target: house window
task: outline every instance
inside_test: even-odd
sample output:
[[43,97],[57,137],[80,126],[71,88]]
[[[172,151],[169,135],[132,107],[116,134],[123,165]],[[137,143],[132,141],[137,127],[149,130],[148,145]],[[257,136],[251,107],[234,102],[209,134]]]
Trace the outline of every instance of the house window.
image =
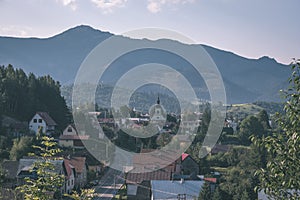
[[68,186],[70,186],[70,180],[68,180]]
[[37,123],[37,119],[33,119],[33,122],[36,123]]
[[72,128],[70,126],[67,131],[68,132],[72,132]]
[[38,123],[42,123],[42,119],[37,120],[40,122]]
[[74,180],[72,178],[72,186],[74,184]]

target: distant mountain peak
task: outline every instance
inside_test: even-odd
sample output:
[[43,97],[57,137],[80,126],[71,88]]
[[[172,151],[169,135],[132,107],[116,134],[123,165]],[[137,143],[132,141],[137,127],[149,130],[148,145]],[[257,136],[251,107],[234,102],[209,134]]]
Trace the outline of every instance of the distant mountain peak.
[[84,36],[95,35],[103,34],[108,36],[112,35],[112,33],[99,30],[92,27],[91,26],[82,24],[71,28],[57,35],[53,36],[53,38],[58,37],[64,36],[68,36],[73,35],[79,37]]
[[263,56],[258,59],[258,60],[263,62],[267,62],[278,63],[275,58],[272,58],[268,56]]
[[102,32],[102,31],[95,29],[92,27],[91,26],[82,24],[83,25],[79,25],[69,29],[64,32],[73,31],[93,31]]
[[[77,71],[86,57],[97,45],[113,35],[112,33],[100,31],[88,25],[80,25],[69,29],[53,37],[44,39],[16,38],[0,37],[0,65],[12,64],[19,69],[20,65],[25,72],[32,72],[38,75],[42,75],[49,74],[57,80],[64,84],[70,83],[75,79]],[[273,58],[266,56],[256,59],[251,59],[243,57],[229,51],[226,51],[205,45],[202,45],[214,61],[220,72],[224,81],[228,103],[238,103],[251,102],[259,100],[275,101],[279,101],[278,91],[286,86],[286,81],[290,75],[290,71],[286,65],[280,64]],[[186,73],[193,83],[198,84],[198,76],[190,71],[185,67],[186,63],[176,62],[171,54],[161,54],[161,52],[142,51],[136,53],[140,56],[134,57],[135,53],[126,55],[120,62],[115,62],[116,68],[111,67],[111,72],[107,73],[107,80],[116,80],[115,72],[117,74],[128,70],[137,63],[152,62],[161,59],[162,63],[166,63],[179,69]],[[138,39],[131,39],[124,36],[117,36],[130,41],[140,46],[142,41]],[[166,39],[152,42],[169,42],[173,44],[173,41]],[[193,44],[186,47],[194,48]],[[205,92],[202,88],[195,88]]]

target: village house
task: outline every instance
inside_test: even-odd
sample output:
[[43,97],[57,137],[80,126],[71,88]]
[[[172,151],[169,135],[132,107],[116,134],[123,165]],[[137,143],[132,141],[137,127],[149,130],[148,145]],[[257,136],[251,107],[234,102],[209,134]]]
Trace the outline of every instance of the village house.
[[180,199],[191,200],[198,199],[201,190],[204,185],[205,181],[195,180],[187,180],[189,181],[183,180],[177,181],[157,180],[152,180],[151,183],[151,200],[166,200],[164,199],[176,200]]
[[8,135],[12,136],[13,137],[20,137],[25,135],[28,131],[28,122],[22,122],[10,117],[6,116],[2,116],[2,119],[1,124],[6,130]]
[[[199,171],[199,167],[197,163],[193,160],[189,154],[182,154],[179,158],[174,161],[173,158],[174,152],[169,152],[169,153],[157,155],[153,154],[145,154],[141,155],[139,154],[133,157],[133,163],[132,170],[127,173],[126,183],[127,187],[127,194],[130,199],[145,199],[149,198],[150,194],[148,190],[142,189],[145,187],[150,186],[150,181],[157,180],[172,181],[184,178],[190,180],[198,180],[197,175]],[[151,152],[151,149],[143,149],[140,153],[147,153]],[[135,173],[137,172],[143,172],[141,173]],[[185,172],[185,174],[182,173]]]
[[128,199],[136,199],[140,200],[145,199],[149,199],[150,194],[150,190],[146,190],[143,188],[150,188],[150,181],[153,180],[170,180],[172,179],[172,175],[174,172],[174,166],[167,166],[167,167],[150,172],[140,173],[133,173],[129,172],[126,179],[127,193]]
[[75,168],[72,164],[68,159],[64,159],[63,162],[65,169],[65,173],[64,192],[70,194],[74,188],[75,184],[75,179],[76,173]]
[[36,135],[38,132],[40,128],[43,134],[49,135],[53,134],[57,125],[55,121],[51,118],[49,114],[45,112],[37,112],[32,118],[29,123],[29,130],[35,133]]
[[87,182],[87,175],[88,167],[86,163],[86,158],[84,157],[73,157],[69,159],[65,159],[65,161],[67,161],[74,167],[75,171],[75,185],[74,183],[75,188],[80,188],[84,187]]
[[82,140],[88,140],[89,138],[89,136],[87,135],[82,135],[78,134],[78,131],[77,131],[75,126],[73,125],[68,125],[63,132],[63,133],[59,138],[59,145],[62,147],[80,148],[84,148],[84,144],[83,144]]
[[[74,187],[75,181],[75,170],[73,166],[68,162],[63,161],[65,160],[58,159],[60,160],[53,160],[49,161],[54,165],[54,172],[60,175],[64,175],[64,182],[60,190],[62,194],[65,193],[71,193]],[[22,158],[21,160],[20,158],[17,174],[17,181],[18,185],[24,184],[24,178],[28,177],[29,178],[33,179],[37,178],[37,174],[34,169],[34,163],[41,161],[43,161],[36,158]]]
[[197,131],[198,127],[201,126],[202,121],[200,119],[196,120],[184,121],[184,120],[181,122],[182,132],[187,133],[192,133],[196,131]]
[[154,149],[142,149],[142,154],[138,154],[133,157],[133,163],[132,170],[127,173],[126,176],[127,193],[128,199],[147,199],[150,195],[150,190],[144,190],[142,186],[150,187],[150,180],[171,180],[174,173],[180,173],[180,167],[175,163],[177,162],[172,162],[172,158],[166,155],[162,155],[148,154]]
[[199,166],[195,160],[188,154],[187,153],[183,153],[181,156],[181,174],[194,176],[195,178],[199,173]]

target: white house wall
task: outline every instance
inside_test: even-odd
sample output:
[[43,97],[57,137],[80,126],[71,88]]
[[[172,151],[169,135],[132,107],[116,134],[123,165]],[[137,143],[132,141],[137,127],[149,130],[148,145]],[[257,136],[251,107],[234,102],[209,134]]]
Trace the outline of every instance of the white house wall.
[[[36,113],[29,123],[29,128],[32,132],[33,131],[37,134],[39,127],[43,127],[43,133],[46,133],[46,122],[37,114]],[[35,124],[34,119],[38,120],[37,121]],[[39,124],[39,120],[42,120],[41,124],[40,122]]]

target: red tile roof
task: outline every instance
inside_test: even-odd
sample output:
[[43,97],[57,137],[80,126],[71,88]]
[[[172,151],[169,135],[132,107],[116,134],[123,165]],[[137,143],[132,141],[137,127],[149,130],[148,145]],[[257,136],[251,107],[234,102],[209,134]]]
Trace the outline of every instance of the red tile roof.
[[181,160],[184,161],[188,156],[189,158],[189,154],[185,153],[184,152],[181,156]]
[[134,183],[132,184],[140,183],[144,181],[151,180],[171,180],[172,172],[172,167],[168,166],[166,167],[155,171],[143,173],[129,173],[127,174],[126,183]]
[[212,183],[217,183],[217,178],[204,178],[204,180]]
[[181,155],[177,155],[176,152],[168,151],[170,152],[164,152],[156,153],[154,149],[143,149],[142,151],[143,153],[138,154],[133,157],[133,161],[132,162],[133,166],[133,170],[132,171],[128,173],[127,180],[125,180],[129,183],[141,183],[142,181],[149,180],[171,180],[171,175],[175,172],[176,168],[176,162],[179,156]]
[[74,168],[71,164],[69,160],[68,159],[64,159],[64,166],[66,170],[66,178],[69,179],[72,174],[72,168]]
[[147,172],[162,168],[170,165],[171,166],[175,169],[175,162],[178,158],[179,156],[174,153],[173,155],[171,152],[167,153],[162,153],[156,154],[155,150],[154,152],[145,153],[137,154],[137,155],[133,157],[133,163],[134,171],[137,172],[143,172],[143,171]]
[[76,173],[83,173],[84,169],[86,166],[86,158],[84,157],[72,157],[70,160],[70,162],[75,168]]

